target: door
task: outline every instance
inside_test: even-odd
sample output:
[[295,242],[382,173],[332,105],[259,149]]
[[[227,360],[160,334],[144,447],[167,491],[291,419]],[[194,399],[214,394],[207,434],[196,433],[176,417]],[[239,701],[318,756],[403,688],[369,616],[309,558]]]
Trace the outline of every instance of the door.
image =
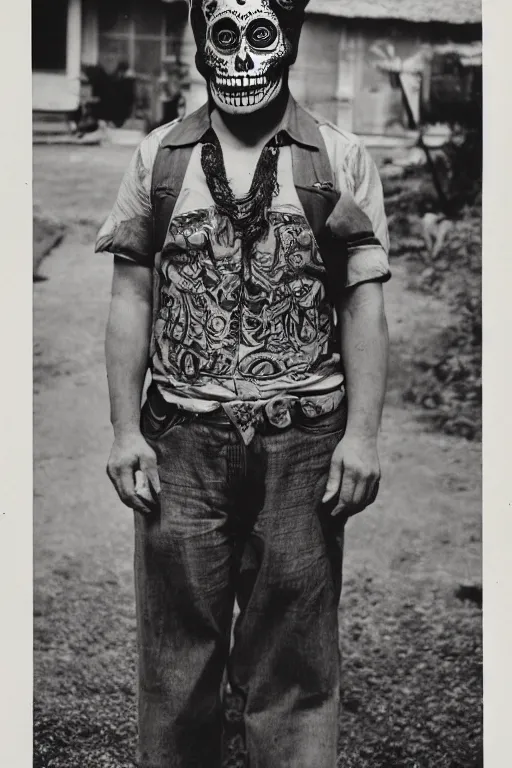
[[80,91],[81,19],[81,0],[32,0],[32,69],[33,111],[49,111],[70,112],[78,108]]

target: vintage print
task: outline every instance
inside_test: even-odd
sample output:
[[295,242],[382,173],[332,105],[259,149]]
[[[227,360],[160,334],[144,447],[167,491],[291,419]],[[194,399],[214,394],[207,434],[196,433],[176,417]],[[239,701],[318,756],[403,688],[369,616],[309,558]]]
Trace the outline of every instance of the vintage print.
[[482,768],[481,382],[482,25],[479,2],[383,0],[32,0],[34,191],[34,768]]

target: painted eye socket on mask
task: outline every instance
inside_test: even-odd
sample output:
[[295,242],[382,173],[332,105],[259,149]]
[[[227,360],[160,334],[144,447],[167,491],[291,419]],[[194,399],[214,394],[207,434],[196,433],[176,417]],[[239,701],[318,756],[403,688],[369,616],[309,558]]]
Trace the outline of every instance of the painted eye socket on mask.
[[278,36],[278,31],[275,25],[270,20],[262,19],[256,19],[250,23],[247,29],[247,39],[252,48],[259,50],[264,50],[272,46],[275,42]]
[[[240,31],[234,21],[229,18],[225,18],[217,21],[213,26],[211,34],[212,42],[220,53],[229,54],[234,52],[240,44]],[[249,45],[256,50],[265,50],[273,46],[278,37],[278,28],[269,20],[263,18],[253,20],[247,27],[246,35]]]
[[234,22],[228,18],[217,21],[214,25],[211,34],[212,41],[216,48],[222,53],[228,54],[234,52],[239,45],[240,39],[240,33],[238,28]]

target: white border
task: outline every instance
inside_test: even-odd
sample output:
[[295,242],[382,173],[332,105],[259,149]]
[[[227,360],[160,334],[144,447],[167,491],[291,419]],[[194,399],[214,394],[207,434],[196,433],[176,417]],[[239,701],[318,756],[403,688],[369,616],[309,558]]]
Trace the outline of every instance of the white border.
[[[30,6],[28,0],[0,4],[0,83],[1,195],[2,279],[0,283],[0,312],[2,335],[1,417],[0,590],[0,766],[7,768],[27,768],[32,765],[32,614],[32,386],[31,131]],[[484,174],[484,571],[485,768],[508,768],[512,760],[508,739],[511,719],[512,655],[512,584],[510,576],[512,541],[512,423],[510,362],[512,319],[512,256],[509,242],[512,223],[512,113],[510,96],[512,76],[512,5],[509,0],[484,0],[485,169]]]
[[2,331],[2,353],[0,443],[1,496],[0,507],[0,764],[3,768],[27,767],[32,765],[32,419],[32,232],[31,83],[30,6],[27,0],[0,4],[0,80],[1,234],[0,327]]
[[512,220],[512,107],[511,103],[512,51],[510,32],[512,25],[512,6],[508,0],[484,0],[484,220],[483,297],[484,469],[484,714],[485,768],[508,768],[512,763],[512,753],[509,745],[511,717],[512,667],[510,662],[512,651],[512,586],[510,569],[512,540],[512,418],[510,378],[512,313],[512,255],[509,243]]

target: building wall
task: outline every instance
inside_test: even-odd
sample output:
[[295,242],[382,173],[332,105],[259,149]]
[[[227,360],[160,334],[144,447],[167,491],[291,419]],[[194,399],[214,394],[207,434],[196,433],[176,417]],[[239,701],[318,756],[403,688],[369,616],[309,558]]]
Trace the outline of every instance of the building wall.
[[404,131],[400,94],[392,89],[388,77],[379,71],[375,65],[378,58],[369,51],[375,42],[394,43],[398,55],[409,54],[418,44],[416,37],[400,34],[393,25],[373,24],[365,20],[354,20],[316,15],[307,17],[303,30],[298,59],[291,75],[291,87],[293,94],[310,109],[320,114],[346,130],[362,133],[384,133]]
[[337,93],[338,73],[339,43],[341,32],[341,24],[332,24],[332,19],[321,16],[309,16],[304,25],[297,60],[290,74],[290,88],[295,97],[313,111],[318,113],[330,120],[336,121],[338,114]]
[[334,122],[342,129],[352,131],[354,127],[354,106],[358,64],[359,38],[352,31],[349,25],[340,24],[339,29],[337,83],[336,97],[337,101],[337,114]]
[[[407,59],[418,53],[422,45],[450,42],[471,42],[482,38],[480,25],[417,24],[403,21],[334,18],[311,15],[306,18],[297,62],[291,73],[291,86],[293,94],[308,107],[344,128],[361,134],[400,135],[409,129],[400,91],[392,87],[389,76],[377,67],[379,57],[375,51],[375,46],[403,59]],[[409,94],[415,116],[419,118],[420,82],[415,76],[404,76],[404,84]]]

